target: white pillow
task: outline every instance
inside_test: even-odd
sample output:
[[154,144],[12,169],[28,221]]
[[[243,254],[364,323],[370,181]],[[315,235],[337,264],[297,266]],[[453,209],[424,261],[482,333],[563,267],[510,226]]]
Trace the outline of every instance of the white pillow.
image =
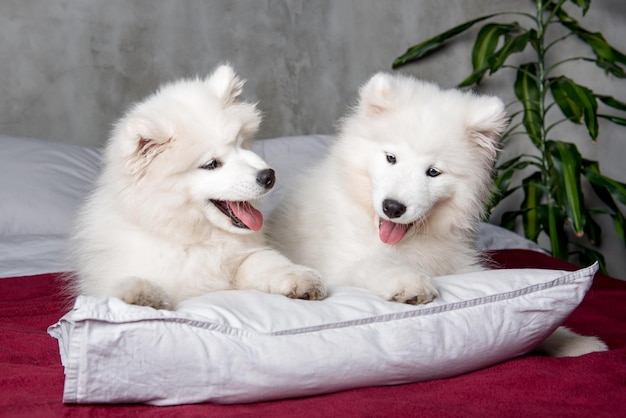
[[495,364],[525,353],[534,348],[558,326],[582,300],[598,267],[594,265],[576,272],[531,269],[499,270],[436,278],[441,295],[430,304],[417,307],[384,301],[365,290],[347,287],[334,288],[327,299],[320,301],[293,300],[280,296],[251,291],[227,291],[212,293],[180,303],[175,312],[128,305],[115,298],[104,299],[79,297],[73,310],[48,330],[58,341],[65,372],[64,403],[145,403],[159,405],[207,402],[228,403],[251,402],[311,395],[373,385],[390,385],[450,377]]
[[100,154],[98,150],[79,146],[58,143],[36,139],[11,137],[0,135],[0,196],[0,236],[27,235],[67,234],[78,204],[89,190],[99,171]]
[[71,270],[64,255],[67,238],[63,235],[55,235],[47,234],[45,235],[18,235],[5,237],[1,237],[0,242],[0,278],[11,277],[17,277],[56,272],[66,272]]

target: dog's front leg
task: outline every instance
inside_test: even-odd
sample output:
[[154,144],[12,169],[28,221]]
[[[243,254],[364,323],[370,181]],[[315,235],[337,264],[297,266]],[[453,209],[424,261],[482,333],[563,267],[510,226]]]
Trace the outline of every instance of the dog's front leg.
[[336,284],[341,283],[366,288],[387,300],[410,304],[422,304],[429,303],[438,296],[438,292],[430,277],[411,266],[400,263],[396,260],[373,255],[346,264],[344,270],[335,272],[333,276],[340,279]]
[[272,249],[267,248],[250,253],[240,265],[235,277],[233,287],[237,289],[253,289],[269,293],[280,294],[291,298],[315,300],[323,299],[327,294],[326,286],[317,272],[310,268],[293,263],[283,255]]
[[148,306],[157,309],[173,309],[174,303],[166,293],[163,288],[153,282],[143,279],[135,277],[127,277],[117,288],[114,293],[126,303],[141,306]]

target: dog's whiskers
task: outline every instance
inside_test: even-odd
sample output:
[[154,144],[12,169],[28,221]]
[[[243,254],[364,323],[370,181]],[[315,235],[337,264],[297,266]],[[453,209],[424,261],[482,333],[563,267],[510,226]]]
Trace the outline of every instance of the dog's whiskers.
[[427,223],[425,218],[424,217],[420,217],[417,219],[412,223],[415,231],[415,233],[422,232],[427,232],[428,227],[428,223]]

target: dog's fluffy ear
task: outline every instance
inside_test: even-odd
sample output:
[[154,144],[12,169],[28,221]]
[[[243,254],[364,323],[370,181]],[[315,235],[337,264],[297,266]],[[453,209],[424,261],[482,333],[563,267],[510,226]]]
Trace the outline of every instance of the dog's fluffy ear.
[[127,126],[129,137],[134,138],[129,145],[129,154],[126,160],[126,168],[131,175],[137,175],[141,177],[144,175],[146,167],[153,161],[155,157],[162,153],[174,139],[172,135],[167,134],[164,130],[152,125],[148,122],[139,120],[129,121]]
[[360,90],[360,106],[368,116],[374,116],[383,113],[391,107],[391,100],[393,96],[394,77],[390,74],[381,72],[374,75]]
[[261,120],[261,115],[255,104],[243,102],[238,99],[242,92],[245,80],[240,79],[230,65],[225,64],[218,67],[206,80],[211,89],[220,101],[223,108],[229,108],[234,119],[239,120],[241,123],[239,134],[246,140],[254,136],[258,130]]
[[223,106],[226,107],[234,103],[241,93],[245,80],[240,79],[236,74],[234,70],[230,65],[225,64],[218,67],[206,80],[210,87],[220,100]]
[[503,102],[497,97],[484,96],[482,97],[476,97],[470,105],[472,107],[467,124],[468,136],[472,140],[485,151],[491,160],[495,160],[499,149],[499,143],[500,137],[504,132],[508,125],[508,120]]

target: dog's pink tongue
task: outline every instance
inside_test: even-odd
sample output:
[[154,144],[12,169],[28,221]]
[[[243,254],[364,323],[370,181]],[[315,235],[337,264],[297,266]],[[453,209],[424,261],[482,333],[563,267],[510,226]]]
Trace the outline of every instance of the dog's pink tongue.
[[235,202],[229,201],[227,203],[230,209],[236,217],[244,223],[247,227],[253,231],[257,231],[261,229],[263,222],[263,216],[260,212],[247,202]]
[[381,241],[385,243],[390,245],[394,245],[398,243],[403,237],[408,229],[408,225],[404,224],[395,223],[387,220],[382,220],[379,227],[379,236]]

